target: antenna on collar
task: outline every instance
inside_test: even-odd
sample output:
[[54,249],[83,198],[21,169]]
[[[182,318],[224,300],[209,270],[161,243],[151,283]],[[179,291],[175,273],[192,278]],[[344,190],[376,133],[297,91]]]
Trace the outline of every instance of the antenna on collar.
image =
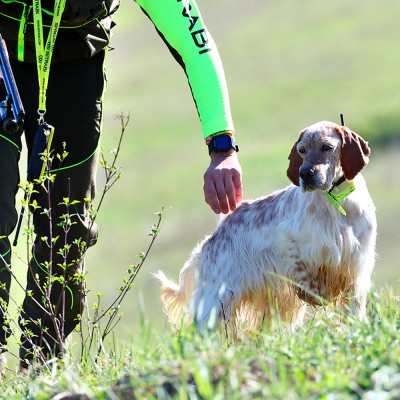
[[341,125],[344,126],[345,126],[344,117],[345,116],[341,113],[340,115]]

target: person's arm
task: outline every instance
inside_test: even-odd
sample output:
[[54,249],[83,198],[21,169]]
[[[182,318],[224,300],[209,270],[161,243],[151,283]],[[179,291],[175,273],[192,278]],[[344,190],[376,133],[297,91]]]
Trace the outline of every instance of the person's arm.
[[[205,140],[213,135],[226,132],[233,135],[234,127],[231,115],[228,92],[222,64],[217,48],[203,21],[195,1],[191,0],[135,0],[152,22],[169,49],[186,73],[201,123]],[[204,186],[205,200],[216,213],[222,212],[226,213],[236,208],[236,204],[241,201],[242,195],[241,170],[235,151],[222,153],[211,153],[211,163],[204,176]]]

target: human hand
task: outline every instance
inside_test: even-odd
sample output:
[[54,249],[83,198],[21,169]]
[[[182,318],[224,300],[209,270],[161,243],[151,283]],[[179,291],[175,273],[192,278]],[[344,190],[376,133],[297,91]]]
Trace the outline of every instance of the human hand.
[[204,175],[204,193],[206,202],[214,212],[218,214],[222,213],[225,214],[236,209],[237,205],[242,199],[242,171],[235,149],[228,152],[213,152],[210,154],[211,162]]

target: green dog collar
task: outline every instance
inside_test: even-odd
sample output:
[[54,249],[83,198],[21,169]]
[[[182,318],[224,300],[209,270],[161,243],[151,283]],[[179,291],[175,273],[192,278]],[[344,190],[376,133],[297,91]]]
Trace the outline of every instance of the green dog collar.
[[328,191],[324,192],[325,196],[329,199],[342,215],[346,216],[346,212],[340,204],[341,201],[343,200],[355,190],[355,186],[353,181],[348,181],[343,177]]

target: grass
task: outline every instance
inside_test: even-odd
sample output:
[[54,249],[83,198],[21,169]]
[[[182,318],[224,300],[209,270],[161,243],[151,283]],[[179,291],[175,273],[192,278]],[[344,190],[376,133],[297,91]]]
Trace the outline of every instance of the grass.
[[66,358],[59,371],[55,368],[40,375],[27,377],[9,372],[6,383],[1,384],[2,390],[0,397],[6,399],[22,398],[45,399],[51,398],[88,399],[272,399],[342,399],[397,399],[400,395],[400,365],[399,327],[400,316],[398,300],[388,292],[380,291],[371,294],[368,312],[369,321],[364,323],[342,315],[336,310],[309,310],[305,326],[295,332],[285,329],[277,324],[251,339],[247,338],[235,345],[229,344],[215,333],[205,337],[196,336],[189,328],[177,335],[166,333],[161,336],[153,331],[150,326],[143,324],[130,343],[117,342],[95,363],[88,357],[86,365],[76,365],[73,359]]

